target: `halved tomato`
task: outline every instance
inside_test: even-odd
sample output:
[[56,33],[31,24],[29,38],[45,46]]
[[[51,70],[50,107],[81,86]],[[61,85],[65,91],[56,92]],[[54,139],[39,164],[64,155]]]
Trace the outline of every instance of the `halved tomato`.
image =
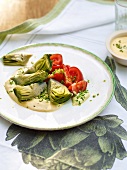
[[85,80],[81,80],[83,81],[80,81],[76,83],[74,83],[68,87],[69,91],[73,93],[78,93],[82,91],[85,91],[87,87],[88,82],[85,81]]
[[73,83],[76,83],[83,80],[83,76],[81,71],[76,67],[72,66],[74,67],[70,67],[69,69],[69,73],[71,77]]
[[61,69],[63,69],[63,65],[52,65],[52,68],[50,72],[51,73],[56,70]]
[[68,65],[64,65],[63,63],[63,67],[65,78],[64,85],[68,87],[72,84],[72,82],[69,71],[69,66]]
[[63,58],[61,54],[53,54],[49,57],[51,58],[49,59],[53,61],[52,65],[62,65],[63,63]]
[[51,78],[56,80],[60,82],[60,83],[64,83],[64,79],[65,79],[64,73],[56,73],[54,74],[50,74],[48,75],[48,79],[50,79]]

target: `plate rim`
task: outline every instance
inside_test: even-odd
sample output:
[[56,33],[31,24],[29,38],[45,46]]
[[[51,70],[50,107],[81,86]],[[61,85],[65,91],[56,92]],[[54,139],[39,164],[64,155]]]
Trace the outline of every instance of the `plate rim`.
[[13,53],[17,51],[33,47],[42,46],[58,46],[65,47],[78,50],[83,52],[84,53],[92,55],[90,56],[92,57],[100,63],[103,64],[104,68],[108,70],[106,71],[109,73],[111,81],[112,81],[111,92],[108,99],[105,102],[101,108],[96,112],[90,116],[86,119],[79,122],[75,124],[67,125],[67,126],[65,125],[61,127],[51,127],[47,128],[43,127],[30,126],[25,123],[18,121],[21,119],[17,118],[16,118],[12,120],[11,116],[9,117],[0,112],[0,116],[11,123],[12,123],[25,128],[37,130],[45,130],[49,131],[54,130],[62,130],[71,128],[82,125],[83,124],[93,119],[103,111],[108,105],[111,101],[113,97],[115,90],[115,78],[113,73],[111,69],[106,63],[106,62],[93,53],[83,48],[81,48],[77,46],[67,44],[59,43],[32,43],[34,44],[30,44],[22,46],[21,46],[13,50],[6,54],[8,54]]

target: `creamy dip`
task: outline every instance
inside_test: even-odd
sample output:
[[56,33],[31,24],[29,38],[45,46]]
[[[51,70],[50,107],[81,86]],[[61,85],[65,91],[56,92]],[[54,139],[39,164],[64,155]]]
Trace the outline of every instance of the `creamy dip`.
[[[40,112],[49,112],[54,111],[60,108],[63,105],[58,104],[60,105],[55,105],[53,104],[49,101],[45,100],[41,100],[37,98],[33,98],[32,100],[24,101],[20,102],[15,94],[13,90],[17,85],[13,82],[13,84],[11,79],[9,79],[9,80],[5,82],[5,88],[10,97],[18,104],[22,106],[31,110],[37,111]],[[15,72],[13,76],[15,76],[21,74],[22,74],[22,73],[26,68],[24,69],[19,69],[19,70]],[[43,83],[44,88],[46,85],[46,83]]]
[[127,37],[120,37],[115,39],[114,39],[111,44],[111,47],[112,51],[120,57],[122,57],[127,58]]

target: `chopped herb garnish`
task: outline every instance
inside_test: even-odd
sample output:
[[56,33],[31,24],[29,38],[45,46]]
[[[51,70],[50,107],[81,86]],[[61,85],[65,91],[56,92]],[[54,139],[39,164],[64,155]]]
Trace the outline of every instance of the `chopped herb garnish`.
[[123,52],[123,50],[120,50],[120,52]]
[[11,85],[16,83],[12,80],[9,81],[9,82]]
[[97,95],[93,95],[93,98],[97,97],[95,96]]
[[35,97],[39,99],[39,102],[42,102],[44,100],[49,101],[50,100],[49,97],[47,90],[47,86],[46,88],[44,88],[40,95],[37,97]]
[[120,44],[116,44],[116,47],[120,49],[122,48]]

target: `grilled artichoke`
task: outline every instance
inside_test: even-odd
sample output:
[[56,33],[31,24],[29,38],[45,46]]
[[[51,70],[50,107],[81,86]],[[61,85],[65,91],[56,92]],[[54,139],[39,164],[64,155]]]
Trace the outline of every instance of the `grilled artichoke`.
[[31,56],[33,55],[31,54],[23,54],[18,53],[14,54],[8,54],[4,56],[3,57],[3,61],[4,65],[15,66],[22,66],[26,65],[26,64]]
[[31,99],[36,97],[40,95],[40,94],[43,90],[46,84],[47,83],[40,83],[42,84],[36,83],[33,84],[25,86],[22,86],[18,85],[13,89],[15,94],[20,102],[23,101],[31,100]]
[[39,70],[42,70],[48,72],[52,69],[52,61],[50,59],[51,54],[45,54],[42,58],[37,61],[33,66],[26,71],[26,73],[33,73]]
[[22,85],[23,86],[28,85],[33,83],[42,82],[44,81],[42,80],[44,80],[48,77],[48,73],[42,70],[43,71],[38,70],[37,72],[30,74],[23,74],[15,76],[11,78],[17,85]]
[[55,80],[51,79],[50,79],[48,83],[48,94],[51,102],[55,104],[61,104],[67,101],[71,98],[72,95],[67,88],[67,87]]

